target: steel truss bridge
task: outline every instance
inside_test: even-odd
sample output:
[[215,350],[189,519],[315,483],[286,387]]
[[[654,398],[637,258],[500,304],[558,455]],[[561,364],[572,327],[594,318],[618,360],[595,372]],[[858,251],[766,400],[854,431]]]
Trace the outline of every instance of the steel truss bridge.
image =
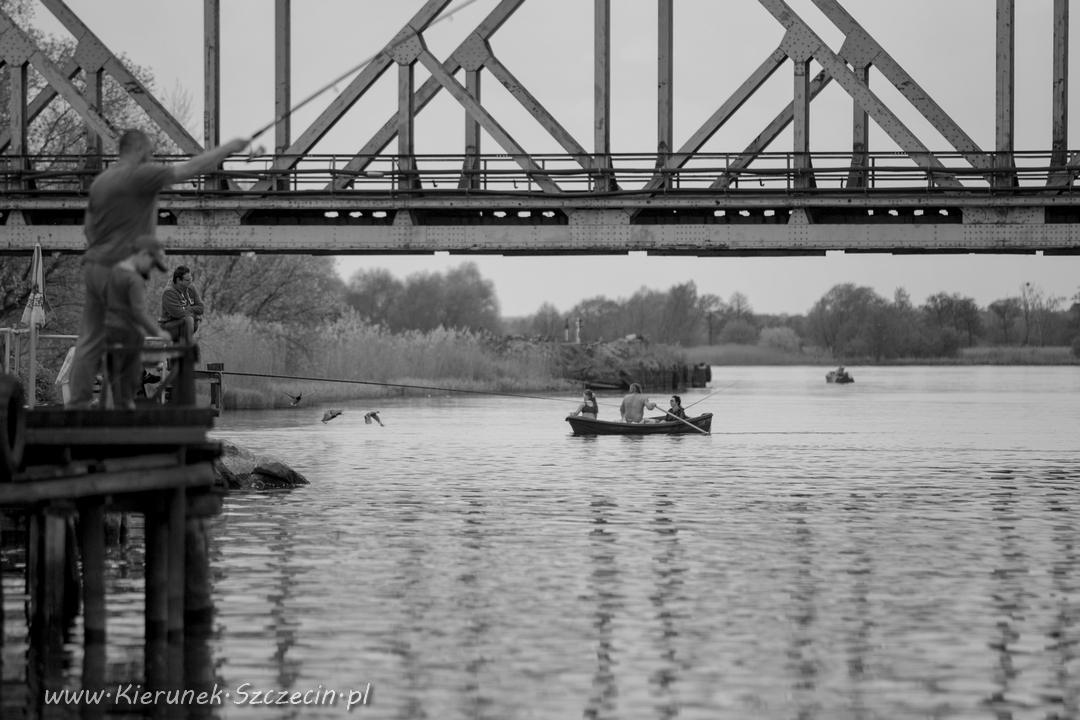
[[[495,55],[488,41],[526,0],[501,0],[448,58],[436,59],[425,43],[424,32],[451,8],[452,0],[429,0],[310,125],[294,138],[290,124],[290,0],[275,0],[275,152],[227,164],[219,174],[161,195],[160,234],[174,251],[199,254],[250,252],[319,254],[406,253],[590,254],[646,251],[652,254],[721,255],[804,255],[832,251],[1080,254],[1080,154],[1068,150],[1068,0],[1055,0],[1047,38],[1053,42],[1053,119],[1047,152],[1017,152],[1014,147],[1014,28],[1017,0],[996,0],[996,141],[993,150],[980,148],[837,0],[811,0],[846,38],[838,49],[828,46],[784,0],[757,0],[786,30],[782,40],[709,119],[678,147],[673,134],[674,0],[658,0],[657,150],[644,154],[618,154],[611,148],[611,0],[593,0],[594,130],[591,151],[580,144]],[[49,252],[80,252],[84,246],[81,224],[89,179],[113,158],[119,133],[97,110],[105,72],[115,78],[186,155],[164,159],[178,161],[220,141],[220,0],[204,0],[205,138],[201,146],[62,0],[40,0],[79,41],[73,60],[60,68],[0,10],[0,62],[10,70],[10,121],[0,138],[0,254],[26,253],[38,241]],[[396,65],[398,98],[382,128],[352,155],[315,155],[315,146],[383,74]],[[702,152],[704,145],[777,71],[786,66],[792,74],[792,100],[745,149],[727,154]],[[463,153],[421,156],[414,152],[414,117],[442,90],[458,101],[466,118]],[[52,102],[67,103],[86,123],[86,152],[77,156],[27,156],[27,127]],[[529,154],[481,102],[481,81],[486,69],[565,151],[557,155]],[[810,103],[832,82],[852,99],[850,152],[823,153],[810,151]],[[872,66],[953,146],[950,152],[931,151],[868,85]],[[872,119],[901,150],[875,153],[868,146]],[[794,144],[789,152],[769,151],[775,140],[790,126]],[[31,69],[46,81],[45,89],[30,99],[27,78]],[[498,154],[481,151],[482,130],[498,144]],[[418,88],[413,78],[418,63],[431,74]]]

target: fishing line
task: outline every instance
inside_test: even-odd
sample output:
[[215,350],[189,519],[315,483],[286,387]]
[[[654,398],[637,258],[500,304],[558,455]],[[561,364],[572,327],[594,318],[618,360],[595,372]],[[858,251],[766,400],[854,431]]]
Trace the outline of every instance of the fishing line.
[[705,397],[698,400],[691,404],[684,407],[684,410],[705,400],[719,393],[736,385],[742,381],[736,381],[736,382],[722,388],[710,394]]
[[[530,399],[553,402],[568,403],[578,402],[580,400],[491,391],[469,390],[443,387],[373,381],[354,380],[307,376],[298,376],[267,373],[252,373],[237,371],[214,371],[221,375],[314,382],[322,382],[346,384],[353,384],[423,390],[452,393],[459,393]],[[617,407],[613,403],[597,403],[606,407]],[[709,397],[728,388],[723,388]]]
[[[398,46],[419,35],[419,31],[408,34],[377,52],[323,86],[281,115],[276,117],[273,121],[257,130],[250,138],[250,143],[262,135],[325,92],[331,89],[352,75],[363,69],[381,54],[385,53],[389,54]],[[427,30],[445,20],[451,19],[454,15],[477,0],[466,0],[456,8],[425,26]]]

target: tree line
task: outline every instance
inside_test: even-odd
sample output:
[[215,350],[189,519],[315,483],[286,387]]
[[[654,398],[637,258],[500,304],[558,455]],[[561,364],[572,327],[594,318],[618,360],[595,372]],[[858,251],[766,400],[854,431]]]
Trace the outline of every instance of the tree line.
[[1070,299],[1050,293],[1031,283],[1022,283],[1017,294],[998,299],[983,308],[972,298],[956,293],[938,292],[917,306],[902,287],[890,298],[883,297],[871,288],[850,283],[838,284],[825,293],[805,314],[773,315],[755,313],[746,295],[736,291],[726,300],[712,294],[699,294],[693,281],[672,286],[667,292],[642,288],[628,298],[615,299],[599,296],[582,301],[565,313],[546,302],[532,315],[509,322],[508,331],[537,338],[563,338],[568,331],[575,335],[580,319],[583,343],[639,335],[655,341],[685,346],[727,344],[764,344],[790,353],[811,345],[838,357],[867,357],[876,359],[952,357],[963,348],[980,344],[1028,346],[1063,346],[1080,341],[1080,291]]

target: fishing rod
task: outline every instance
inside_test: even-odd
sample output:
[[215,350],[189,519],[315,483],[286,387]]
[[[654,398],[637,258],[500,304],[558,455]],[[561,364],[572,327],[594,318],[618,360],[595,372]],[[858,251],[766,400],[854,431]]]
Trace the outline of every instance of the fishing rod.
[[736,382],[722,388],[698,400],[691,404],[684,407],[684,410],[712,397],[715,395],[740,383],[742,381],[736,381]]
[[[403,37],[380,50],[320,88],[268,124],[262,127],[250,136],[249,142],[253,142],[259,137],[328,90],[335,87],[349,77],[363,69],[381,54],[391,52],[397,47],[413,38],[414,33],[407,33]],[[477,0],[466,0],[458,7],[428,24],[426,28],[430,28],[439,23],[449,19],[469,5],[473,4]]]

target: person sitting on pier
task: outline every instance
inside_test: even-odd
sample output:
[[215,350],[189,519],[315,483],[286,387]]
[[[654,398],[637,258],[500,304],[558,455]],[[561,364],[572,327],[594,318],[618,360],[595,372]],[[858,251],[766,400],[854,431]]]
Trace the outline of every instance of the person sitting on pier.
[[644,409],[652,410],[658,407],[649,400],[647,396],[641,394],[642,390],[640,384],[634,382],[629,389],[629,394],[623,398],[620,408],[621,417],[623,422],[632,423],[641,423],[644,419]]
[[135,252],[112,268],[106,290],[107,303],[105,319],[108,375],[115,409],[135,409],[134,397],[142,385],[143,369],[141,361],[141,350],[145,334],[154,334],[169,342],[171,337],[145,309],[145,279],[154,267],[166,271],[162,244],[151,235],[138,238],[134,246]]
[[161,316],[159,320],[161,327],[169,333],[174,341],[190,345],[205,309],[192,282],[192,273],[188,267],[180,265],[173,272],[172,283],[163,291],[161,302]]
[[118,161],[95,178],[90,189],[84,224],[88,247],[83,256],[83,274],[85,286],[85,300],[71,373],[69,407],[77,409],[89,408],[93,396],[95,379],[106,349],[105,327],[106,289],[113,266],[131,255],[133,244],[140,236],[153,233],[157,223],[157,197],[162,189],[214,170],[230,155],[242,151],[250,142],[246,139],[237,139],[207,151],[176,166],[153,164],[153,143],[146,134],[138,130],[128,130],[120,137]]
[[598,404],[594,392],[590,389],[585,389],[583,393],[583,401],[570,416],[576,416],[580,415],[585,418],[594,420],[598,418]]

